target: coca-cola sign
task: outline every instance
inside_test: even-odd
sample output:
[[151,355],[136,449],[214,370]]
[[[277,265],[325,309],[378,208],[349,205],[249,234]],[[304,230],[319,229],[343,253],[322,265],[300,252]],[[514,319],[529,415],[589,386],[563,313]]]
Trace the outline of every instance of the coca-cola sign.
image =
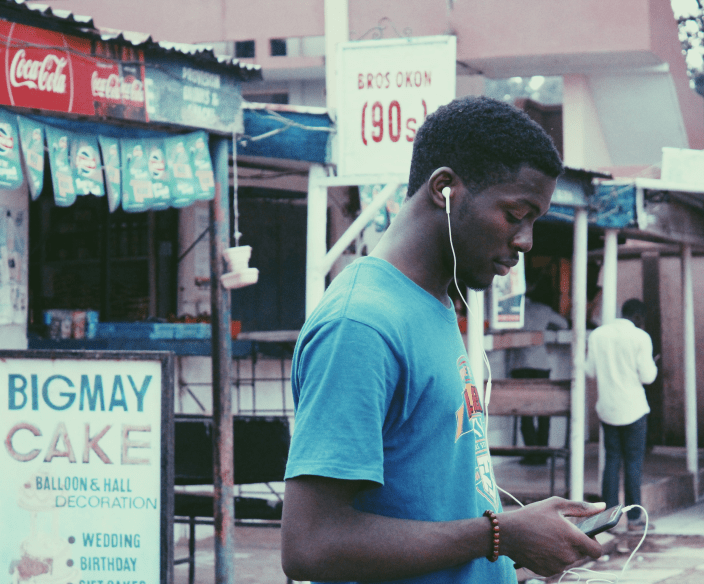
[[91,91],[93,96],[97,98],[117,102],[126,101],[135,104],[144,104],[144,86],[141,80],[131,75],[125,76],[124,77],[113,72],[106,77],[102,77],[97,69],[93,73],[91,79]]
[[5,83],[0,83],[0,104],[86,115],[146,121],[144,78],[143,66],[134,63],[142,58],[138,53],[124,55],[112,45],[10,22],[0,19],[0,38],[5,39],[0,46],[0,62],[5,66]]
[[67,87],[67,77],[64,71],[68,61],[66,57],[60,57],[53,53],[47,53],[41,61],[28,58],[25,49],[20,49],[15,54],[12,60],[9,77],[10,83],[13,87],[27,87],[32,89],[60,94],[66,93]]
[[11,22],[0,17],[0,67],[4,66],[4,76],[0,81],[0,104],[100,118],[173,124],[230,132],[235,129],[241,99],[238,79],[217,68],[199,69],[188,56],[150,54],[147,62],[143,50],[123,42],[84,38]]
[[74,105],[74,81],[72,77],[72,57],[69,51],[63,51],[58,48],[64,46],[69,49],[62,35],[51,31],[38,31],[28,26],[0,21],[0,34],[6,38],[4,49],[4,60],[7,97],[9,105],[69,112],[76,111]]

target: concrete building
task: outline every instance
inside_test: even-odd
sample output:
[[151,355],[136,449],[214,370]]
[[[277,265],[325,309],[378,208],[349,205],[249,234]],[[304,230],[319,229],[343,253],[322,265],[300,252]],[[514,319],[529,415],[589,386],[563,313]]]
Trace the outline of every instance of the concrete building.
[[[562,79],[561,119],[564,160],[569,167],[603,171],[618,177],[659,177],[663,147],[704,149],[704,100],[691,89],[670,3],[665,0],[625,0],[616,3],[600,0],[568,3],[551,0],[503,4],[501,10],[487,0],[429,0],[422,2],[397,2],[373,0],[269,0],[256,6],[241,0],[154,0],[148,3],[124,0],[117,5],[81,0],[52,0],[50,6],[92,15],[98,27],[149,31],[155,39],[212,44],[219,51],[263,67],[263,79],[242,89],[246,100],[311,107],[334,106],[333,41],[450,34],[457,37],[457,95],[482,94],[493,81],[515,77],[556,76]],[[635,244],[629,238],[629,245],[621,248],[617,291],[618,305],[628,297],[637,296],[651,303],[656,345],[662,349],[662,387],[657,396],[657,444],[683,444],[684,383],[680,263],[677,255],[657,243]],[[263,171],[239,167],[239,190],[249,190],[250,200],[240,199],[242,215],[250,219],[263,210],[255,200],[275,198],[276,189],[300,193],[300,198],[289,196],[285,203],[294,215],[305,205],[308,166],[288,164]],[[334,242],[351,221],[350,189],[331,190],[329,208],[330,242]],[[207,301],[194,287],[181,283],[181,309],[200,311],[193,303]],[[704,295],[704,266],[694,247],[693,294],[696,300]],[[704,361],[696,369],[699,421],[704,424]],[[695,300],[696,343],[704,342],[704,304]],[[195,216],[182,215],[182,235],[195,232]],[[569,260],[562,263],[561,281],[569,282]],[[245,237],[260,228],[241,224]],[[296,224],[305,229],[305,213],[299,213]],[[596,424],[592,418],[589,438],[596,439]],[[353,254],[333,266],[333,275]],[[183,270],[195,270],[195,264],[185,263]],[[599,266],[598,251],[591,259]],[[561,307],[569,310],[568,296]],[[270,228],[281,231],[282,222]],[[266,187],[268,195],[256,194]]]

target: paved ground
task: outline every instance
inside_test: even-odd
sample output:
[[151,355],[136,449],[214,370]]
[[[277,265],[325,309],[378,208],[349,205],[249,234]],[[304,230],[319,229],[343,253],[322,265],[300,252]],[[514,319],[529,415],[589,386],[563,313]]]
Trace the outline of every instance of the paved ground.
[[[704,501],[691,507],[653,520],[654,528],[647,533],[645,539],[634,556],[629,560],[634,551],[643,538],[642,534],[635,535],[626,531],[622,521],[607,537],[605,533],[602,543],[609,552],[594,562],[590,562],[581,567],[597,572],[577,571],[578,575],[565,574],[560,582],[565,584],[580,581],[607,582],[617,582],[621,584],[704,584]],[[540,582],[556,583],[560,581],[559,577],[547,579],[537,578],[530,579],[526,574],[525,584],[536,584]],[[627,569],[622,570],[628,561]]]
[[[581,582],[618,582],[622,584],[704,584],[704,501],[679,511],[667,513],[652,511],[655,529],[648,534],[642,546],[628,565],[627,571],[621,576],[621,570],[641,538],[630,534],[620,525],[610,533],[599,536],[608,553],[599,560],[582,566],[601,573],[597,575],[581,572]],[[236,584],[286,584],[286,578],[280,566],[280,530],[275,527],[236,527]],[[511,461],[496,465],[497,481],[518,495],[525,490],[525,485],[542,485],[542,497],[547,496],[548,483],[545,467],[523,467]],[[646,463],[645,490],[667,477],[682,473],[684,468],[684,457],[681,453],[664,451],[650,456]],[[196,565],[196,584],[211,584],[215,583],[213,542],[205,526],[199,534]],[[597,492],[594,463],[586,464],[585,494]],[[188,567],[184,564],[175,567],[175,584],[188,584]],[[537,579],[527,574],[520,574],[520,578],[525,584],[557,583],[559,578]],[[186,556],[185,541],[175,549],[175,558]],[[577,577],[566,574],[561,583],[578,582]],[[564,480],[561,474],[557,484]]]
[[[594,582],[618,582],[622,584],[704,584],[704,502],[682,511],[657,519],[654,530],[650,532],[622,575],[622,568],[643,536],[630,534],[620,525],[610,534],[599,536],[608,553],[599,560],[582,566],[598,573],[580,572],[581,583],[590,579]],[[237,527],[238,551],[234,552],[237,567],[236,578],[237,584],[286,584],[286,578],[280,567],[280,530],[269,527],[243,528]],[[200,584],[212,584],[214,580],[214,561],[212,538],[199,541],[197,555],[196,582]],[[524,584],[558,583],[558,577],[548,579],[538,578],[522,572],[519,577]],[[187,584],[187,565],[180,565],[175,567],[175,584]],[[577,576],[565,574],[561,583],[578,582]],[[185,547],[177,546],[176,557],[185,556]]]
[[[275,527],[236,527],[236,549],[235,554],[236,584],[286,584],[286,577],[281,568],[280,553],[280,529]],[[196,562],[195,583],[200,584],[215,584],[215,565],[213,542],[213,537],[198,540],[196,552]],[[174,567],[174,584],[188,584],[188,564],[181,564]],[[174,558],[187,557],[187,543],[175,547]]]

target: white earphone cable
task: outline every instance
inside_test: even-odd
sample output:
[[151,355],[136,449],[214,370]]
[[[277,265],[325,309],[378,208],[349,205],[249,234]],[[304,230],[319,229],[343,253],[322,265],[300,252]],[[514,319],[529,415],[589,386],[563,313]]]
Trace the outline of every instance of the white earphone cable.
[[[453,279],[455,286],[460,298],[467,309],[468,313],[474,321],[475,327],[481,327],[482,335],[484,322],[477,322],[477,318],[469,306],[464,295],[461,291],[457,279],[457,262],[456,255],[452,239],[450,215],[451,214],[447,213],[449,237],[453,260]],[[485,424],[488,429],[488,406],[490,401],[492,377],[491,367],[485,350],[482,343],[482,350],[483,360],[487,369],[488,377],[484,394]],[[475,296],[476,299],[476,291]]]
[[[585,568],[574,568],[566,570],[559,579],[558,584],[568,574],[576,576],[579,582],[581,577],[578,571],[589,572],[600,576],[586,580],[585,584],[600,582],[615,584],[620,581],[628,565],[643,543],[647,534],[649,521],[647,510],[640,505],[630,505],[622,509],[623,514],[634,508],[640,508],[645,514],[645,523],[643,536],[627,560],[616,580],[610,580],[605,577],[613,577],[613,574],[596,572]],[[480,324],[483,335],[483,323],[477,323],[476,318],[459,287],[457,279],[457,259],[452,238],[449,205],[449,194],[442,193],[446,199],[449,238],[453,259],[453,280],[457,291],[469,314],[475,322],[475,326]],[[492,374],[487,354],[482,344],[483,359],[488,371],[488,376],[484,398],[484,411],[486,439],[488,444],[488,405],[490,401]],[[520,506],[524,506],[515,496],[497,485],[497,489],[511,498]]]

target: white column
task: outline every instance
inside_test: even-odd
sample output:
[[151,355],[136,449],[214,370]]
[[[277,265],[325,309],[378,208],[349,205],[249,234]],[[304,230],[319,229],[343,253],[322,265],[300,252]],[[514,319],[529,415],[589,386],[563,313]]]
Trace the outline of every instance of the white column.
[[336,108],[337,86],[337,44],[349,40],[349,9],[347,0],[325,0],[324,5],[325,43],[326,93],[326,104],[328,109],[333,117]]
[[327,211],[327,187],[323,182],[326,177],[324,168],[320,165],[315,164],[310,167],[309,176],[307,207],[307,238],[306,261],[306,319],[320,302],[325,290],[325,274],[321,268],[327,250],[326,233]]
[[618,230],[614,229],[606,229],[605,234],[604,257],[603,269],[602,307],[601,314],[602,320],[602,324],[607,324],[613,322],[617,316],[617,273],[618,251],[617,247],[618,235]]
[[478,292],[468,289],[466,299],[468,305],[472,313],[467,315],[467,333],[468,356],[471,369],[474,377],[474,381],[479,392],[483,399],[484,377],[484,362],[483,358],[484,328],[484,292]]
[[572,375],[571,405],[570,468],[570,498],[574,500],[584,500],[584,459],[585,437],[585,408],[586,396],[585,385],[586,325],[587,253],[588,216],[586,208],[576,208],[574,220],[574,236],[572,296],[572,322],[573,332],[572,355],[573,366]]
[[692,277],[692,252],[691,245],[685,243],[682,247],[682,298],[684,326],[684,374],[685,396],[685,429],[687,460],[687,470],[693,474],[695,490],[695,498],[699,499],[698,474],[698,448],[697,425],[695,336]]
[[[605,235],[603,272],[602,303],[601,316],[602,324],[608,324],[614,321],[617,316],[617,280],[618,248],[618,230],[614,229],[606,229]],[[605,452],[603,438],[603,429],[599,423],[598,473],[598,484],[600,489],[601,487],[605,462]]]

